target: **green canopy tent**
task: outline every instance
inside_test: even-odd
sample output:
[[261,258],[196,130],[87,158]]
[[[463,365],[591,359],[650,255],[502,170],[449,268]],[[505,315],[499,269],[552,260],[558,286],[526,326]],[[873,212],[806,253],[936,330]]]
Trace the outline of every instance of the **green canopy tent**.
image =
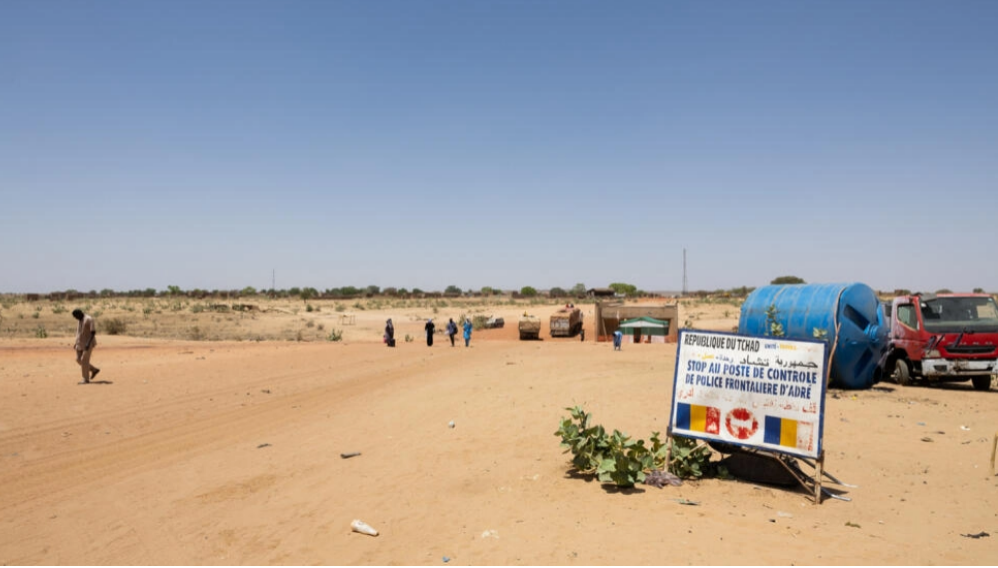
[[664,343],[669,334],[669,321],[665,320],[661,320],[649,317],[639,317],[621,321],[618,328],[625,338],[629,338],[631,343]]

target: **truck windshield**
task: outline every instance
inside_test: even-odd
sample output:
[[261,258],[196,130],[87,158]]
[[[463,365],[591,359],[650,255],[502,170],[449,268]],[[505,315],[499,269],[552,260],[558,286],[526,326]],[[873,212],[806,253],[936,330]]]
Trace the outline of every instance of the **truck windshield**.
[[970,296],[966,297],[941,297],[923,300],[921,304],[921,310],[926,330],[937,333],[971,331],[981,332],[988,331],[998,331],[998,307],[992,297],[982,296]]

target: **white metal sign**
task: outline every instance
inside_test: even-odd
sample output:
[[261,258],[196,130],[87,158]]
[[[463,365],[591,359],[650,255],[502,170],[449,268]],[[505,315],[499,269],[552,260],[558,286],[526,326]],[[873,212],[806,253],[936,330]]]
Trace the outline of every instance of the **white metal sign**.
[[789,340],[783,338],[746,336],[706,331],[680,330],[670,423],[672,434],[742,445],[816,459],[821,453],[827,360],[825,342]]

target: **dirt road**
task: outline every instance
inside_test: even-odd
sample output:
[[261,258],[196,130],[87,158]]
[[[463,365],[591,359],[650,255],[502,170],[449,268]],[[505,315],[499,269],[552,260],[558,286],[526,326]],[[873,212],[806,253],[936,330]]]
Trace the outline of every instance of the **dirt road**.
[[[674,346],[632,345],[617,353],[607,344],[573,341],[518,342],[500,331],[476,333],[469,349],[439,340],[432,349],[417,341],[390,350],[379,343],[189,342],[105,337],[94,356],[103,384],[76,386],[78,369],[64,339],[4,340],[0,350],[0,564],[428,564],[582,564],[993,564],[998,555],[998,477],[989,476],[990,443],[998,427],[998,392],[974,393],[969,384],[940,389],[882,386],[870,391],[829,393],[825,423],[828,470],[859,487],[848,492],[853,502],[828,501],[816,507],[802,493],[732,481],[708,480],[665,489],[642,487],[623,493],[571,475],[554,433],[566,406],[583,405],[598,422],[643,438],[667,427],[675,357]],[[350,532],[352,519],[362,519],[382,532],[377,538]],[[961,537],[985,531],[991,538]]]

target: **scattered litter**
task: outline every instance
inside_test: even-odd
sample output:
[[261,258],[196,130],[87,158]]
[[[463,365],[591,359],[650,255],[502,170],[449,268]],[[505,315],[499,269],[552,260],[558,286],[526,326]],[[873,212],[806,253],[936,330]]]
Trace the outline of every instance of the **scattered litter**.
[[455,429],[455,423],[453,420],[448,423],[448,427],[453,429],[454,427]]
[[845,524],[845,526],[855,528],[861,528],[861,525],[854,523],[850,522],[852,521],[847,521]]
[[361,452],[350,452],[348,453],[342,453],[340,454],[342,459],[346,459],[358,456],[362,455],[361,454]]
[[264,443],[257,446],[257,449],[266,448],[264,447],[269,447],[272,445],[269,443]]
[[677,476],[667,471],[661,470],[655,470],[647,475],[643,483],[647,485],[651,485],[658,488],[662,488],[667,485],[676,486],[682,486],[682,480]]
[[671,499],[674,501],[682,505],[695,506],[699,506],[701,502],[693,501],[683,498],[679,498],[677,499]]
[[354,519],[351,524],[351,529],[355,532],[372,536],[378,536],[378,531],[369,525],[364,522],[360,520]]
[[482,532],[481,538],[493,538],[498,539],[499,537],[498,531],[497,531],[493,529],[490,529]]
[[920,426],[926,426],[926,423],[924,422],[918,422],[917,424]]
[[922,440],[920,441],[927,442],[933,442],[933,439],[929,437],[924,437],[920,439]]
[[442,560],[444,563],[448,563],[450,560],[451,559],[447,556],[443,556],[442,559]]
[[983,531],[975,534],[962,534],[961,532],[961,536],[969,538],[978,539],[984,537],[988,537],[991,535],[988,533]]
[[964,425],[962,425],[961,424],[960,429],[964,431],[969,431],[970,429],[970,428]]
[[265,394],[271,394],[271,390],[269,389],[262,389],[261,392]]
[[794,516],[790,513],[782,512],[778,511],[777,516],[778,514],[778,517],[788,518],[792,518]]

